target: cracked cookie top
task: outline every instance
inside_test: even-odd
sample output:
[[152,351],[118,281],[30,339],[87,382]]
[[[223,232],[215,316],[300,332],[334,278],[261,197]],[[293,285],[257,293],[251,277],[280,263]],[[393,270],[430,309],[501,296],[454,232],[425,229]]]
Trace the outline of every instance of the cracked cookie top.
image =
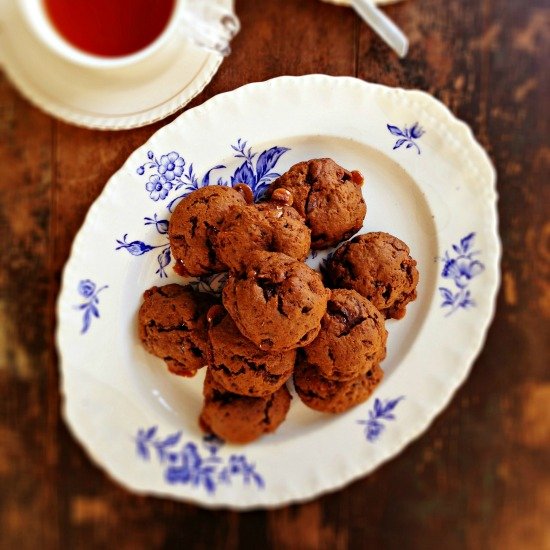
[[329,292],[324,286],[318,273],[305,264],[280,253],[255,252],[248,256],[246,272],[232,273],[223,291],[223,303],[242,334],[264,351],[284,351],[307,345],[316,337],[320,329],[320,322],[326,310]]
[[295,350],[271,353],[260,350],[249,340],[242,335],[230,316],[226,314],[221,320],[216,319],[212,321],[208,332],[209,336],[209,369],[215,381],[227,391],[242,395],[261,397],[269,395],[279,389],[290,377],[293,371],[296,354]]
[[329,380],[323,377],[315,366],[309,364],[300,352],[294,373],[294,385],[298,395],[305,405],[315,410],[330,413],[342,413],[367,400],[382,379],[384,374],[382,369],[376,365],[366,373],[346,381]]
[[244,269],[246,265],[246,256],[254,251],[260,251],[283,252],[289,256],[301,261],[305,260],[309,253],[311,242],[311,232],[295,209],[290,206],[268,202],[236,208],[229,212],[226,218],[214,240],[215,248],[220,260],[231,269],[237,270]]
[[373,232],[357,236],[341,246],[333,255],[326,268],[326,275],[332,287],[354,289],[369,300],[388,318],[400,319],[405,315],[407,304],[416,298],[416,289],[419,278],[416,262],[410,255],[409,247],[401,240],[387,233],[381,232]]
[[367,372],[385,358],[387,334],[384,317],[371,302],[353,290],[347,290],[338,289],[333,290],[327,306],[327,310],[321,321],[321,329],[316,339],[302,350],[309,365],[314,365],[325,378],[333,380],[349,380]]
[[227,214],[234,208],[245,205],[246,201],[242,193],[235,189],[223,186],[213,185],[201,188],[183,198],[177,206],[170,220],[169,231],[170,248],[174,257],[177,261],[177,271],[183,275],[199,276],[210,273],[225,271],[227,267],[219,259],[213,244],[214,237],[219,230]]
[[284,420],[289,409],[291,400],[290,394],[285,385],[267,397],[250,397],[238,395],[228,392],[214,380],[209,368],[204,381],[203,393],[205,398],[199,421],[203,430],[214,434],[228,442],[241,444],[251,442],[264,434],[275,431]]
[[191,287],[174,284],[170,284],[160,287],[152,287],[144,292],[144,301],[138,313],[138,327],[140,339],[148,352],[163,359],[168,366],[169,370],[175,374],[186,376],[193,376],[196,370],[207,364],[207,329],[206,312],[216,301],[209,295],[194,292]]
[[321,158],[298,163],[272,183],[268,189],[267,196],[271,197],[276,189],[285,189],[290,192],[293,198],[293,206],[304,219],[311,230],[312,249],[321,249],[336,245],[356,233],[362,227],[366,212],[366,206],[361,189],[363,179],[359,172],[350,172],[328,158]]

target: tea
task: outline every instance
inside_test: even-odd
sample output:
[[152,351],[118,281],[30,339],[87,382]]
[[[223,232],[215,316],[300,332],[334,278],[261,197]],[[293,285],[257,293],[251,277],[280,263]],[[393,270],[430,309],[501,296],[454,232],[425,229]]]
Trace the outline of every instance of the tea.
[[163,32],[171,17],[176,0],[43,0],[49,18],[60,35],[77,48],[91,54],[108,57],[116,57],[128,55],[137,52],[150,44]]

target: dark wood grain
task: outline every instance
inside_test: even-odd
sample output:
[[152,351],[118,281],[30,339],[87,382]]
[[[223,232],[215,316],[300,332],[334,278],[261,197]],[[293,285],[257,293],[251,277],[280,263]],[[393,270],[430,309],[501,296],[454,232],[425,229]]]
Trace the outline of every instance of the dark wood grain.
[[54,347],[55,305],[61,272],[73,239],[91,203],[129,154],[170,119],[144,128],[121,132],[97,132],[66,125],[35,110],[0,76],[0,226],[2,262],[0,273],[0,548],[8,548],[151,548],[175,546],[189,548],[303,548],[307,549],[384,548],[468,548],[535,549],[550,548],[550,380],[550,273],[549,100],[550,10],[545,0],[410,0],[386,9],[412,39],[409,58],[400,62],[348,9],[310,0],[238,0],[237,7],[244,29],[234,42],[234,50],[206,90],[188,107],[196,106],[216,94],[247,83],[285,74],[326,73],[336,75],[356,75],[366,80],[429,91],[469,123],[497,166],[503,259],[503,280],[495,321],[469,379],[425,434],[378,471],[340,491],[306,503],[276,510],[242,513],[209,511],[180,503],[136,496],[124,491],[93,465],[61,421],[57,361]]

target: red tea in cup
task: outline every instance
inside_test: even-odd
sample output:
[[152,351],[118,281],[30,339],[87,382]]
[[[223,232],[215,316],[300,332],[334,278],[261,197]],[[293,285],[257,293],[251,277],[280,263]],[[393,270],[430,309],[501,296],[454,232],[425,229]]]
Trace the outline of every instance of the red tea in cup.
[[89,54],[107,57],[118,57],[130,55],[147,47],[161,35],[171,18],[176,0],[43,0],[48,15],[57,32],[68,42],[75,47]]

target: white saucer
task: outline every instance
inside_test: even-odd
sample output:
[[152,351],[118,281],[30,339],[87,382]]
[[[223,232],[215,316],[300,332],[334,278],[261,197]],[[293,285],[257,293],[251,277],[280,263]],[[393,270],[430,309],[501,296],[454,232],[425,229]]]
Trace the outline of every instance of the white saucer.
[[[0,17],[0,62],[8,77],[25,97],[44,111],[67,122],[91,128],[115,130],[143,126],[164,118],[182,107],[203,90],[217,71],[223,59],[221,55],[203,50],[176,37],[165,48],[137,66],[113,72],[86,69],[71,64],[47,50],[30,31],[16,6],[16,0],[6,0],[2,3]],[[232,0],[225,0],[230,8]]]

